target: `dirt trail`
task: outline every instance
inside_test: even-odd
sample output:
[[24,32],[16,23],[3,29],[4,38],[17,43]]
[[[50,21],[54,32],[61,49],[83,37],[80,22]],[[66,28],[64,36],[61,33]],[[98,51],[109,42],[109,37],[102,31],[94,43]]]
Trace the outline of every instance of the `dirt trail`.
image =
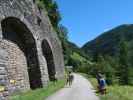
[[94,92],[93,88],[91,84],[87,79],[82,76],[78,74],[74,74],[74,79],[73,83],[71,87],[65,86],[66,87],[62,89],[46,99],[47,100],[100,100],[96,95]]

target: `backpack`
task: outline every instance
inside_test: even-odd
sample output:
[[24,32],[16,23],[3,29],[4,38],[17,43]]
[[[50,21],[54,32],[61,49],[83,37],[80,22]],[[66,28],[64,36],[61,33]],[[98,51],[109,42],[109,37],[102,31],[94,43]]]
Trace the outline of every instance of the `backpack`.
[[100,79],[100,86],[103,87],[107,84],[106,83],[105,79]]

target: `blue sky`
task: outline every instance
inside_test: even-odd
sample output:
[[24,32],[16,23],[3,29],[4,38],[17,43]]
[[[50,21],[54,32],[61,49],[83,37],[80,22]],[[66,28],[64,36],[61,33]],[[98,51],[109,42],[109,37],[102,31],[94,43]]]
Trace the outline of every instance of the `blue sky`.
[[95,38],[103,32],[113,28],[119,25],[124,24],[132,24],[133,22],[133,0],[56,0],[59,6],[60,11],[62,16],[62,20],[61,23],[68,28],[69,34],[68,33],[69,39],[69,40],[75,43],[80,47],[87,42]]

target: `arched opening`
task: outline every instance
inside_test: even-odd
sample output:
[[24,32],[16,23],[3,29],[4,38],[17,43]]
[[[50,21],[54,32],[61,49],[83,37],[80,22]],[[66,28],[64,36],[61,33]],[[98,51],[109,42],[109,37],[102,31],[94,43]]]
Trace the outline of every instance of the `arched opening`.
[[[37,55],[37,50],[35,40],[32,34],[29,30],[24,23],[22,23],[19,19],[12,17],[10,17],[5,19],[1,22],[2,30],[3,39],[4,39],[8,40],[16,44],[24,54],[24,55],[26,59],[28,70],[29,77],[29,81],[31,89],[41,88],[42,86],[41,75],[40,66],[39,68],[39,63]],[[17,67],[19,67],[18,65]]]
[[[55,78],[56,71],[55,70],[55,66],[54,62],[53,55],[51,48],[47,40],[44,39],[42,42],[42,49],[44,57],[46,58],[48,71],[50,81],[53,81]],[[57,59],[58,59],[58,58],[57,57]]]

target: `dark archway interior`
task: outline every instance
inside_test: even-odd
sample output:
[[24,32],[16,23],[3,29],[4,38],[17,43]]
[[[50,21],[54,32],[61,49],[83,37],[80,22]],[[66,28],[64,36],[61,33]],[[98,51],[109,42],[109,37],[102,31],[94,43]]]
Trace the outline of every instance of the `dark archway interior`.
[[[47,63],[48,71],[50,81],[53,81],[55,78],[55,74],[56,74],[54,61],[53,56],[53,54],[49,44],[47,41],[48,40],[43,40],[42,43],[42,48],[43,54],[46,59]],[[58,58],[57,57],[57,59],[58,59]]]
[[41,88],[42,87],[41,74],[40,70],[39,63],[37,55],[37,52],[35,40],[32,34],[26,26],[26,25],[22,23],[19,19],[15,18],[8,18],[4,20],[3,20],[1,24],[3,33],[1,34],[3,34],[3,38],[7,40],[9,40],[18,45],[19,48],[24,52],[27,62],[28,70],[30,85],[31,89]]

